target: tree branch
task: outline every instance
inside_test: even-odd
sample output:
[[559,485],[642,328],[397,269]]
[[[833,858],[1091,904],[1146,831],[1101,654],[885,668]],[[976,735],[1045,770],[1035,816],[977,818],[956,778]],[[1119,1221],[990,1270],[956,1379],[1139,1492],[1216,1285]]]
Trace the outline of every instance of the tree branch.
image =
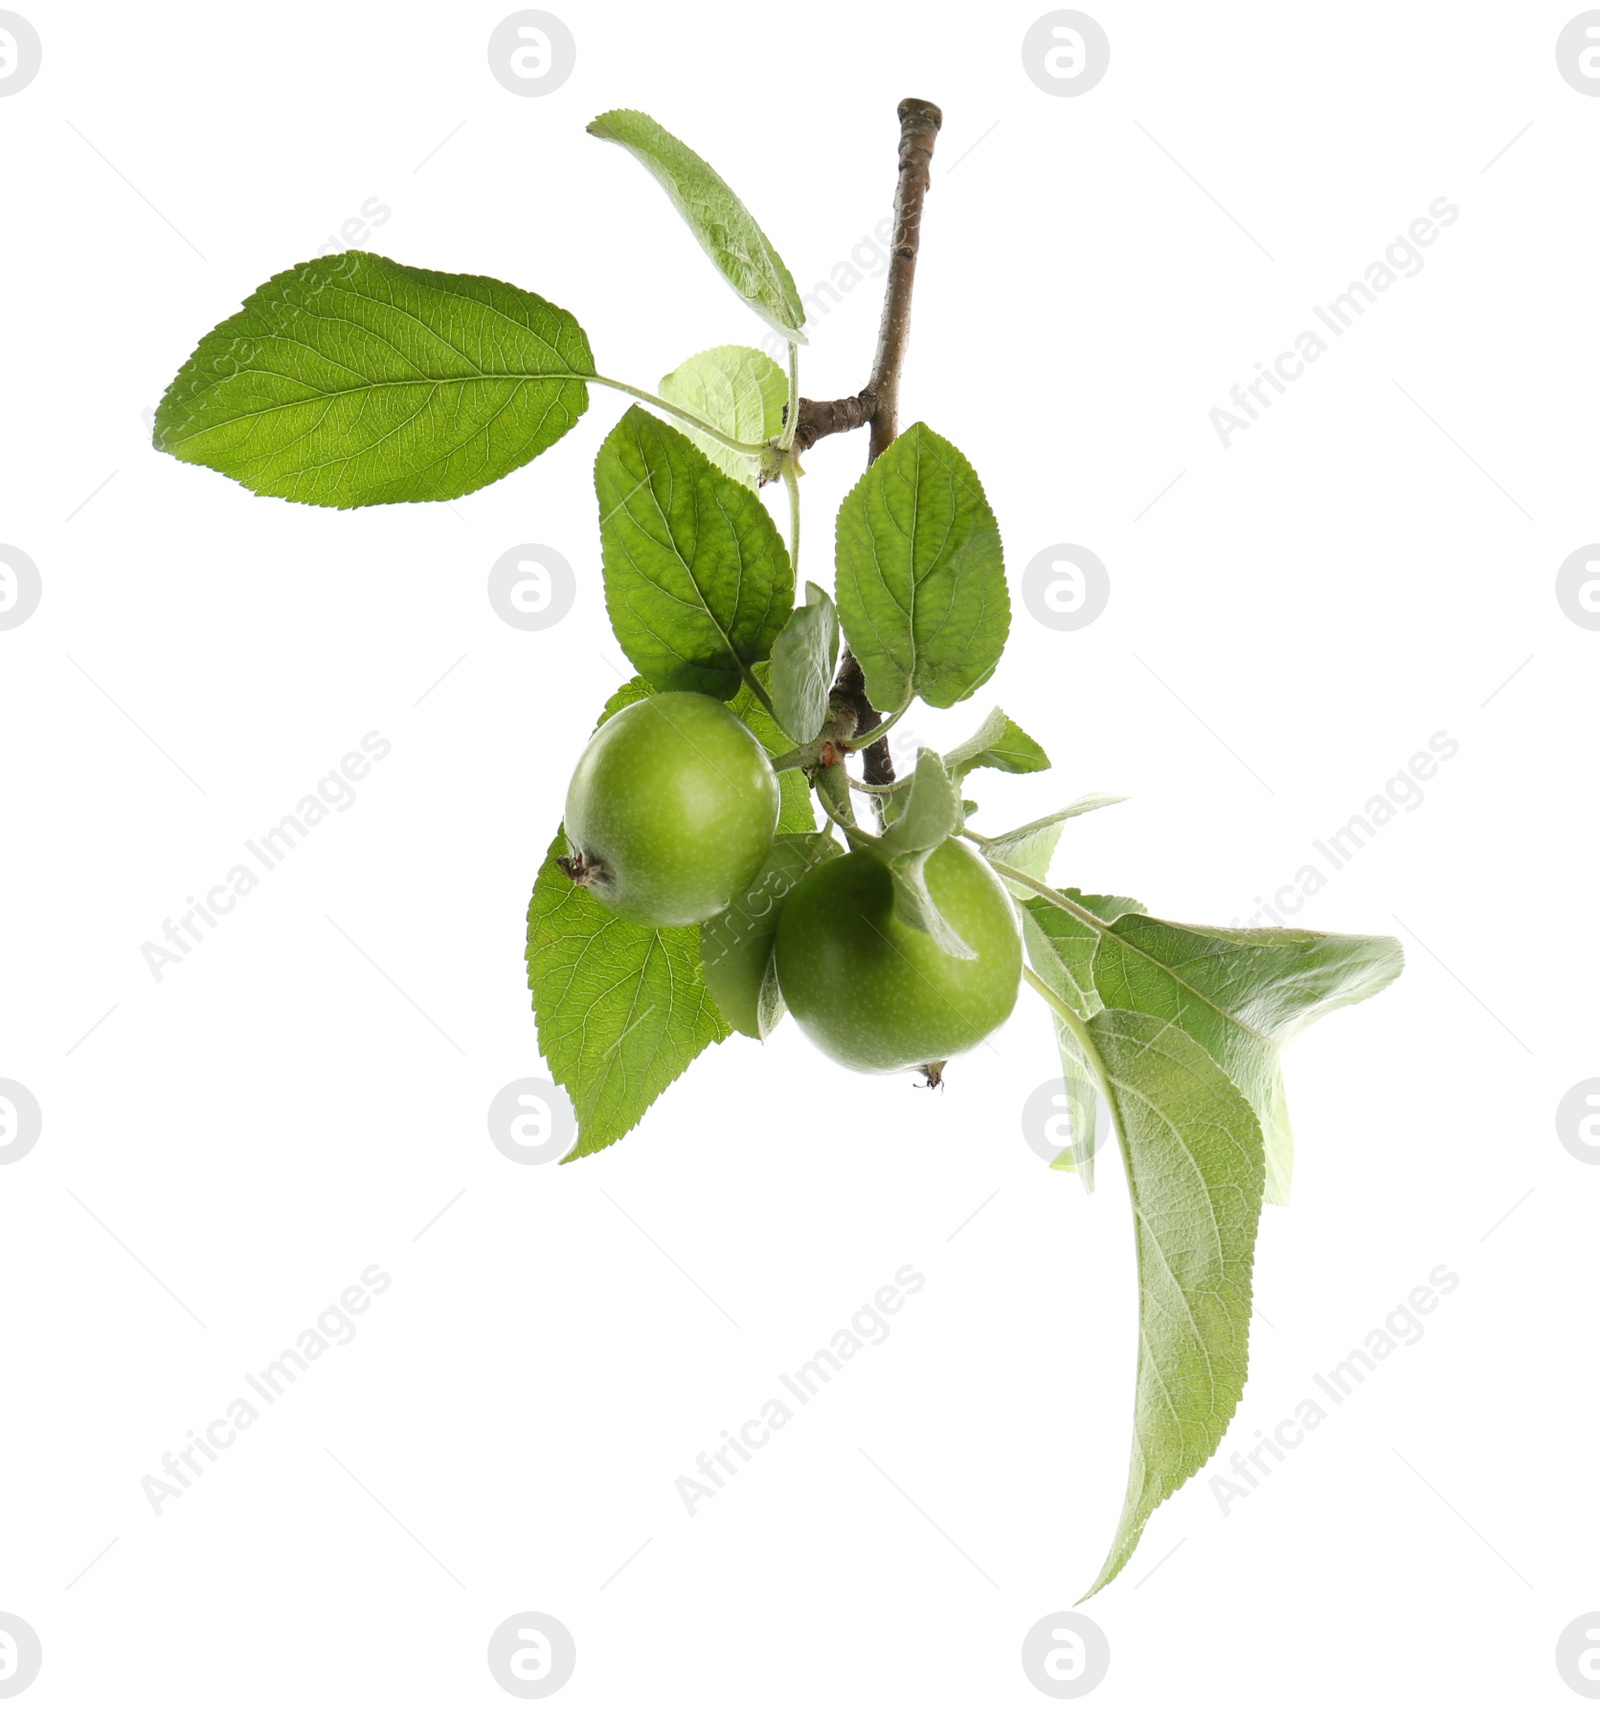
[[911,98],[898,104],[901,127],[892,254],[875,358],[866,389],[873,399],[869,464],[896,438],[900,373],[909,334],[912,292],[919,249],[923,204],[930,180],[929,169],[936,136],[942,122],[941,109],[927,101]]
[[[830,706],[847,708],[853,718],[853,738],[856,742],[883,721],[883,714],[874,707],[867,696],[862,668],[848,646],[841,656],[835,683],[830,696]],[[889,785],[896,779],[886,736],[865,749],[863,761],[863,782],[876,785]]]
[[[930,161],[943,114],[935,104],[916,97],[899,102],[900,136],[891,256],[876,349],[869,381],[857,396],[828,401],[799,400],[794,448],[800,454],[822,437],[870,425],[869,466],[896,438],[900,377],[909,335],[911,302],[920,242],[923,203],[930,184]],[[867,697],[861,665],[846,647],[830,699],[833,706],[848,709],[854,716],[854,734],[858,740],[883,721]],[[888,785],[896,780],[886,737],[870,745],[864,753],[863,778],[867,784]]]
[[872,415],[865,393],[830,401],[817,401],[802,397],[798,406],[798,423],[793,445],[796,454],[802,454],[823,437],[837,433],[850,431],[866,424]]
[[907,98],[897,108],[901,129],[890,263],[874,361],[866,386],[855,396],[828,401],[800,399],[794,447],[802,453],[822,437],[864,426],[871,426],[870,463],[896,438],[899,383],[909,331],[912,294],[920,241],[923,204],[930,184],[930,162],[943,115],[936,104],[917,98]]

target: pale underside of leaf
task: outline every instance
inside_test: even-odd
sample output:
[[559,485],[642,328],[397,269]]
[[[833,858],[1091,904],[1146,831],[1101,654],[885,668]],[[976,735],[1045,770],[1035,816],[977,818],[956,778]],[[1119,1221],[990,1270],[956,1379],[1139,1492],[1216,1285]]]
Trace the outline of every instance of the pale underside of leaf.
[[930,748],[920,749],[908,791],[900,799],[900,813],[881,835],[879,852],[887,862],[893,881],[895,910],[911,927],[928,933],[945,953],[967,961],[976,955],[937,906],[926,881],[926,860],[961,823],[962,800],[939,755]]
[[1270,1202],[1287,1202],[1292,1171],[1293,1137],[1282,1076],[1280,1050],[1295,1034],[1326,1013],[1376,994],[1399,973],[1404,957],[1393,938],[1326,934],[1291,928],[1237,929],[1196,927],[1158,920],[1128,899],[1083,897],[1069,890],[1067,897],[1097,918],[1089,921],[1038,896],[1027,897],[1022,906],[1037,973],[1085,1019],[1104,1005],[1152,1015],[1179,1025],[1216,1061],[1249,1101],[1262,1127],[1266,1155],[1266,1194]]
[[999,709],[994,708],[974,736],[944,755],[944,762],[957,785],[973,770],[986,768],[1014,774],[1030,773],[1049,769],[1050,762],[1042,747],[1024,732]]
[[[1098,926],[1084,921],[1046,899],[1030,893],[1020,910],[1032,965],[1058,995],[1066,999],[1079,1016],[1086,1020],[1105,1007],[1095,983],[1095,957],[1104,933]],[[1096,917],[1101,927],[1108,927],[1128,913],[1142,912],[1142,906],[1132,898],[1084,894],[1074,887],[1061,894]]]
[[173,381],[155,414],[154,444],[182,460],[210,466],[259,494],[336,507],[452,499],[495,481],[556,443],[586,410],[594,365],[583,330],[568,312],[500,280],[411,268],[363,251],[319,258],[273,277],[204,339]]
[[[1075,1170],[1086,1193],[1094,1190],[1094,1128],[1097,1112],[1098,1084],[1075,1030],[1058,1014],[1051,1011],[1061,1065],[1071,1145],[1053,1161],[1052,1168]],[[1063,953],[1063,947],[1046,934],[1034,912],[1026,905],[1019,910],[1029,964],[1040,978],[1083,1018],[1093,1013],[1093,993],[1081,985],[1087,959]]]
[[697,154],[643,112],[619,109],[598,116],[587,128],[592,135],[623,145],[656,178],[710,259],[742,300],[788,340],[804,344],[804,308],[790,272],[762,230],[726,182]]
[[[721,346],[699,353],[662,378],[657,389],[663,398],[697,415],[727,436],[748,444],[763,444],[781,434],[788,389],[787,376],[765,352],[747,346]],[[775,453],[766,459],[738,452],[694,428],[683,428],[692,442],[728,475],[753,488],[776,472]]]
[[1266,1151],[1268,1200],[1283,1204],[1289,1197],[1293,1156],[1293,1135],[1281,1071],[1280,1048],[1310,1023],[1335,1009],[1374,995],[1399,975],[1404,959],[1398,942],[1391,938],[1316,933],[1292,928],[1231,929],[1185,926],[1141,914],[1120,919],[1103,937],[1094,960],[1093,982],[1105,1004],[1162,1017],[1179,1025],[1214,1058],[1249,1100],[1261,1123]]
[[[1041,881],[1048,880],[1050,865],[1067,820],[1085,813],[1122,802],[1127,798],[1100,792],[1083,795],[1067,807],[1012,831],[991,837],[983,849],[987,857],[1018,869]],[[1037,894],[1015,880],[1004,880],[1008,887],[1020,900]]]
[[807,583],[807,604],[796,608],[773,643],[770,673],[774,703],[782,726],[797,743],[809,743],[819,735],[826,718],[838,647],[838,623],[835,609],[827,592],[815,584]]
[[1082,1027],[1082,1036],[1111,1108],[1127,1173],[1134,1218],[1140,1293],[1140,1341],[1129,1483],[1114,1542],[1088,1596],[1102,1589],[1127,1563],[1152,1512],[1210,1459],[1237,1408],[1246,1378],[1254,1248],[1263,1196],[1264,1162],[1260,1128],[1249,1105],[1219,1067],[1178,1027],[1153,1017],[1107,1008]]
[[941,911],[928,886],[926,878],[926,864],[932,850],[919,850],[893,858],[888,864],[892,880],[895,912],[911,927],[929,934],[942,951],[961,960],[974,960],[976,954]]
[[1075,1033],[1060,1016],[1053,1016],[1062,1075],[1071,1143],[1051,1163],[1051,1168],[1076,1173],[1085,1192],[1093,1192],[1095,1185],[1095,1142],[1100,1094],[1098,1081]]
[[[1085,1021],[1103,1007],[1093,984],[1093,959],[1098,940],[1095,930],[1043,899],[1028,893],[1020,912],[1030,965],[1038,976]],[[1051,1167],[1076,1172],[1085,1191],[1093,1192],[1095,1183],[1094,1143],[1099,1093],[1096,1075],[1077,1033],[1060,1015],[1053,1015],[1073,1144],[1056,1158]],[[1106,923],[1141,907],[1131,898],[1084,895],[1075,888],[1064,893]]]
[[882,853],[887,857],[931,851],[950,836],[962,822],[961,796],[938,753],[927,747],[919,749],[915,766],[904,790],[899,792],[900,810],[892,824],[884,831],[881,840]]

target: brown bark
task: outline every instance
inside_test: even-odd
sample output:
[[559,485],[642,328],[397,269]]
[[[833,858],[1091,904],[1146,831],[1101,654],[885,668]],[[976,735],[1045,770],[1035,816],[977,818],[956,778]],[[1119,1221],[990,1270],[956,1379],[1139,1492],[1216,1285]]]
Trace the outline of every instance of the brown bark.
[[[913,289],[920,244],[923,204],[930,185],[930,162],[943,115],[936,105],[916,97],[899,102],[900,135],[891,255],[875,355],[867,384],[854,396],[823,402],[800,398],[794,446],[797,453],[807,451],[819,438],[867,425],[870,429],[868,464],[875,460],[897,437],[899,386],[909,335]],[[861,666],[847,647],[841,660],[832,697],[836,705],[848,706],[856,713],[856,738],[868,734],[883,718],[867,697]],[[895,775],[886,737],[864,750],[863,781],[880,785],[894,782]]]
[[943,115],[935,104],[918,98],[906,98],[897,109],[901,127],[890,264],[872,371],[864,388],[854,396],[827,401],[800,398],[794,448],[802,453],[823,437],[870,425],[869,464],[896,438],[899,384],[909,332],[912,295],[920,244],[923,204],[930,185],[930,162]]

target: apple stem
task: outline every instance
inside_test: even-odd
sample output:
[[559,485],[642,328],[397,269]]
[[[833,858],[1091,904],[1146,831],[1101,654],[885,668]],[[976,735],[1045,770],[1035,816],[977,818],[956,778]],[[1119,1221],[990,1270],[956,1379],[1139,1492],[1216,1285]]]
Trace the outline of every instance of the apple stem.
[[588,858],[582,851],[576,851],[570,856],[556,856],[556,864],[575,885],[586,887],[609,880],[611,876],[609,870],[602,862]]

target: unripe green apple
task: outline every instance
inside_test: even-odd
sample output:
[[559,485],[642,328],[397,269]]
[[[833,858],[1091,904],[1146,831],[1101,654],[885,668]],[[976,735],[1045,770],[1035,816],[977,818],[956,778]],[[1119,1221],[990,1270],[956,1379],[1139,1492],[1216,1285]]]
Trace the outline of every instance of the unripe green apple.
[[926,885],[940,911],[976,956],[962,959],[942,950],[930,935],[907,924],[894,910],[892,876],[876,854],[862,850],[817,866],[799,883],[786,901],[776,937],[776,977],[786,1004],[810,1039],[831,1058],[858,1071],[883,1073],[938,1063],[977,1044],[1009,1017],[1018,993],[1021,974],[1021,937],[1010,897],[990,868],[964,845],[949,839],[931,854],[925,866]]
[[698,693],[657,693],[627,707],[602,724],[581,756],[567,794],[563,827],[573,854],[562,864],[569,875],[621,917],[659,928],[701,922],[722,911],[754,878],[772,844],[780,805],[779,781],[760,742],[723,702]]

